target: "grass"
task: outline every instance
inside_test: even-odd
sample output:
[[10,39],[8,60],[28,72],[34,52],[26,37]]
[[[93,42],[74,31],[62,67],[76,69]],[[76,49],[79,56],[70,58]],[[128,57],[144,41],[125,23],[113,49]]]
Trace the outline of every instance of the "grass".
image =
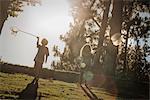
[[[89,100],[87,96],[85,94],[80,87],[76,86],[78,85],[74,83],[69,83],[61,81],[53,80],[53,82],[50,80],[46,79],[42,79],[40,78],[38,82],[38,85],[37,94],[36,98],[40,98],[42,100],[48,99],[51,100]],[[12,74],[4,73],[0,72],[0,99],[16,99],[18,98],[20,93],[26,88],[29,83],[31,83],[34,78],[34,77],[23,74]],[[104,91],[101,90],[96,88],[92,88],[92,89],[97,96],[104,99],[105,100],[111,100],[115,99],[115,96],[110,95]]]

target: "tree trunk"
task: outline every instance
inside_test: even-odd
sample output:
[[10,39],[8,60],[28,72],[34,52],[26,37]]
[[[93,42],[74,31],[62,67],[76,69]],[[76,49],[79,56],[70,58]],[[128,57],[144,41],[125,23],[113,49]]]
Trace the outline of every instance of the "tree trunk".
[[99,40],[97,52],[96,51],[94,62],[95,62],[94,65],[95,66],[99,68],[101,71],[100,66],[101,66],[99,61],[100,57],[100,55],[102,51],[103,42],[105,33],[108,23],[108,17],[110,6],[111,1],[109,0],[107,1],[105,1],[104,4],[106,8],[103,15],[103,19],[102,23],[101,32],[99,33],[99,37],[100,39]]
[[8,16],[8,15],[7,11],[10,3],[10,0],[0,0],[0,33],[1,35],[2,30],[5,20],[7,20]]
[[[110,21],[110,25],[111,29],[110,32],[110,36],[114,35],[116,33],[121,33],[122,24],[122,20],[123,6],[123,1],[121,0],[114,0],[113,3],[112,17]],[[118,51],[118,47],[117,47],[113,45],[112,44],[111,48],[108,49],[113,50],[114,50],[113,53],[115,53],[110,55],[110,56],[112,60],[111,59],[112,63],[111,61],[112,65],[111,63],[112,67],[111,65],[112,69],[111,67],[112,71],[111,74],[115,74],[115,72],[117,64],[116,62],[117,58]]]
[[111,36],[116,33],[121,33],[122,23],[122,17],[123,5],[123,1],[121,0],[114,0],[113,3],[112,19],[111,19],[110,23],[111,29],[110,34]]

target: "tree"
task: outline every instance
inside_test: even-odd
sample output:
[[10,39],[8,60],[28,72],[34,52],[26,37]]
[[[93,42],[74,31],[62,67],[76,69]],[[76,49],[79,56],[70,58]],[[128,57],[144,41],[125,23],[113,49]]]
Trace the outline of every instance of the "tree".
[[[147,42],[148,38],[149,40],[149,35],[150,35],[148,30],[149,24],[147,23],[149,18],[145,15],[144,16],[144,12],[145,14],[150,12],[148,8],[148,2],[147,0],[141,1],[142,0],[137,0],[135,1],[128,1],[124,2],[123,14],[123,18],[122,31],[125,31],[123,32],[122,33],[123,37],[125,40],[125,42],[121,45],[123,45],[121,50],[122,54],[121,52],[120,54],[122,57],[119,58],[123,60],[121,61],[124,61],[123,66],[124,72],[127,73],[131,71],[131,67],[134,68],[139,67],[137,68],[141,71],[139,73],[136,69],[136,71],[140,76],[141,77],[145,77],[145,75],[139,74],[143,72],[141,68],[142,68],[146,65],[147,66],[148,62],[147,64],[146,58],[148,55],[147,51],[149,51],[149,49],[150,45],[147,45]],[[148,49],[142,50],[142,48],[146,48],[144,47],[145,46],[139,43],[141,43],[146,44],[145,47]],[[135,42],[132,44],[132,42],[129,43],[129,41],[131,41]],[[135,62],[139,62],[137,63],[135,65]],[[145,61],[145,64],[141,64],[144,63]],[[134,61],[134,65],[133,63]]]
[[[149,64],[147,60],[146,59],[149,55],[149,48],[150,46],[148,45],[149,33],[148,28],[149,26],[148,21],[149,23],[149,19],[148,17],[142,18],[141,15],[145,15],[142,13],[148,13],[150,12],[148,8],[148,0],[140,1],[142,0],[130,0],[132,1],[124,0],[77,0],[71,2],[72,6],[72,11],[74,19],[74,23],[70,25],[70,30],[65,36],[64,35],[62,40],[66,43],[66,47],[68,48],[69,54],[70,63],[74,63],[74,60],[79,56],[79,52],[82,46],[87,43],[87,42],[92,44],[92,50],[95,51],[93,60],[94,62],[94,67],[98,73],[103,72],[107,74],[115,75],[120,75],[119,72],[125,73],[127,74],[131,72],[132,73],[139,73],[135,75],[137,76],[141,76],[148,73],[148,68],[145,67],[146,71],[142,71],[144,67],[142,66],[148,66]],[[131,43],[133,43],[129,41],[133,41],[137,43],[131,44]],[[130,68],[134,68],[134,72],[130,70],[132,69]],[[140,45],[142,41],[143,45]],[[136,66],[140,66],[137,69]],[[118,46],[114,45],[117,44]],[[120,71],[118,70],[121,69]]]
[[0,0],[0,8],[1,6],[0,11],[0,18],[1,16],[0,21],[0,34],[1,34],[4,23],[10,15],[10,17],[17,17],[21,11],[22,12],[23,12],[22,8],[24,5],[24,3],[27,3],[27,5],[31,5],[34,6],[38,3],[40,3],[40,1],[38,0]]
[[2,28],[4,24],[4,23],[8,16],[7,12],[9,4],[10,4],[10,0],[1,0],[0,3],[0,8],[1,6],[0,11],[0,33],[1,35]]

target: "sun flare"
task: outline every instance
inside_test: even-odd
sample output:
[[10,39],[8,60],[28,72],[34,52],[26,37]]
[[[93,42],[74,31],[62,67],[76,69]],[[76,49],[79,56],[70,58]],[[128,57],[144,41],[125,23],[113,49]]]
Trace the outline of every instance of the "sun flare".
[[[36,38],[35,38],[28,34],[23,34],[26,33],[30,33],[36,36],[40,36],[40,39],[45,38],[47,39],[49,43],[48,45],[50,53],[51,53],[48,62],[45,66],[48,68],[50,68],[51,61],[54,59],[52,53],[52,48],[55,44],[59,46],[62,51],[64,47],[64,43],[63,42],[59,40],[59,36],[66,33],[69,29],[69,25],[73,20],[73,19],[70,12],[70,6],[67,0],[42,0],[41,5],[33,6],[27,6],[23,7],[23,11],[19,16],[15,18],[9,17],[7,21],[6,21],[2,31],[2,35],[1,34],[0,41],[1,41],[6,44],[0,50],[0,55],[4,61],[17,64],[21,64],[29,66],[33,66],[33,60],[36,53],[36,45],[35,47],[36,42]],[[15,37],[11,34],[12,31],[17,33]],[[20,30],[14,29],[10,29],[14,26],[16,27]],[[7,34],[3,34],[4,33],[9,33]]]

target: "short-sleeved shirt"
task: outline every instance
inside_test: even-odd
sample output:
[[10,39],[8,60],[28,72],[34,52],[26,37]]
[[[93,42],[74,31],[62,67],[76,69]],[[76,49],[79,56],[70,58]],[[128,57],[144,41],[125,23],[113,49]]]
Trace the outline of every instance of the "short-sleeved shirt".
[[44,61],[45,56],[49,56],[49,51],[47,47],[40,45],[37,46],[38,50],[38,51],[35,57],[34,61],[41,63],[45,62]]

